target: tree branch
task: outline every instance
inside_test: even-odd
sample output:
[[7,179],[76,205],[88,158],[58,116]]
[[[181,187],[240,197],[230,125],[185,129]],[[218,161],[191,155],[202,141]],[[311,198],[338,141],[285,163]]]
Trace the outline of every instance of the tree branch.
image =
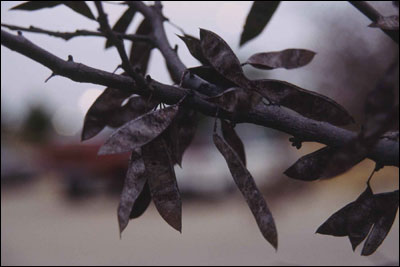
[[[19,31],[36,33],[45,34],[54,37],[61,38],[67,41],[75,37],[89,36],[106,37],[104,33],[94,31],[84,30],[77,30],[74,32],[67,32],[51,31],[32,26],[28,28],[15,25],[5,24],[0,25],[14,31]],[[124,34],[115,32],[117,37],[132,41],[152,42],[152,39],[145,35],[133,34]]]
[[[378,11],[367,2],[365,1],[349,1],[351,4],[372,21],[375,22],[382,16]],[[399,42],[399,36],[398,31],[393,31],[381,29],[387,35],[394,41],[398,44]]]
[[129,74],[135,81],[139,87],[144,87],[146,83],[143,77],[139,74],[133,70],[133,67],[126,53],[124,45],[122,39],[118,39],[117,35],[113,32],[108,22],[108,18],[103,9],[101,1],[95,1],[95,5],[97,9],[99,14],[97,19],[100,25],[100,30],[106,35],[108,40],[113,44],[114,44],[117,49],[119,54],[122,61],[122,67],[128,75]]
[[[140,95],[147,96],[153,93],[157,97],[167,104],[173,104],[177,102],[189,92],[182,88],[167,85],[153,81],[148,82],[153,91],[149,90],[149,86],[144,87],[138,86],[136,82],[131,78],[126,76],[113,74],[108,72],[92,68],[83,64],[60,59],[60,58],[37,46],[21,35],[17,36],[1,30],[1,44],[36,61],[52,70],[55,74],[69,78],[74,81],[91,83],[126,90]],[[350,141],[356,137],[356,133],[334,126],[330,124],[309,119],[287,109],[275,106],[267,106],[260,105],[249,113],[236,114],[235,118],[237,122],[242,123],[247,122],[275,129],[300,138],[302,140],[319,142],[331,146],[338,146]],[[380,140],[369,153],[368,157],[384,165],[393,166],[399,166],[399,142],[385,138]],[[217,108],[215,104],[209,102],[203,99],[202,95],[193,90],[193,95],[183,102],[184,105],[197,110],[208,116],[215,116]],[[218,113],[218,117],[228,119],[232,118],[233,113],[222,111]],[[196,91],[198,88],[189,86]],[[196,79],[188,77],[189,80]]]
[[151,24],[153,29],[152,34],[155,45],[158,48],[170,67],[172,72],[175,77],[183,77],[182,86],[189,88],[196,88],[201,93],[208,95],[216,95],[222,92],[222,90],[216,86],[207,82],[199,77],[195,75],[192,78],[183,75],[186,69],[187,69],[178,56],[176,52],[170,45],[167,38],[163,24],[166,19],[161,12],[161,6],[148,6],[140,1],[127,1],[126,4],[138,11],[147,19],[149,20]]

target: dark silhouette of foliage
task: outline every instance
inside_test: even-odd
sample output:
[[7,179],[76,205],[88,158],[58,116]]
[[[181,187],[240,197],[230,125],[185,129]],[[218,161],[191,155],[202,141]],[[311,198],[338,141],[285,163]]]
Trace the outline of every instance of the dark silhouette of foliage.
[[[106,48],[113,46],[117,48],[125,72],[121,75],[114,75],[73,62],[72,55],[67,62],[60,59],[29,42],[21,34],[14,36],[2,30],[2,44],[43,64],[53,70],[52,76],[61,75],[83,82],[91,82],[108,86],[87,111],[81,136],[83,141],[95,136],[106,127],[118,128],[106,141],[99,151],[99,155],[130,152],[131,157],[118,209],[118,220],[121,234],[131,219],[135,219],[144,213],[152,200],[163,219],[176,230],[182,232],[182,204],[174,169],[175,164],[181,166],[184,153],[194,138],[198,122],[197,111],[216,118],[212,135],[215,146],[225,159],[234,181],[245,199],[265,239],[277,250],[278,235],[273,216],[246,165],[245,146],[234,129],[235,123],[248,121],[291,133],[294,137],[289,140],[300,150],[303,139],[317,125],[329,129],[353,123],[354,119],[341,105],[328,97],[284,81],[267,79],[251,80],[244,75],[243,66],[248,64],[256,68],[267,70],[278,68],[293,69],[310,64],[316,53],[306,49],[295,48],[272,52],[268,51],[254,54],[242,64],[227,43],[216,33],[206,29],[200,29],[199,38],[184,34],[180,37],[192,56],[200,62],[201,66],[187,69],[181,62],[175,50],[171,48],[165,36],[163,22],[168,20],[162,13],[162,4],[157,1],[151,6],[135,1],[121,3],[128,7],[111,29],[101,2],[95,1],[98,17],[94,17],[85,1],[29,1],[11,9],[32,11],[64,5],[84,16],[98,21],[100,26],[98,32],[82,31],[71,33],[57,33],[36,28],[26,28],[2,24],[9,29],[36,32],[69,39],[83,34],[106,37]],[[365,105],[366,122],[357,134],[347,132],[348,138],[338,143],[326,141],[326,147],[304,156],[284,172],[291,178],[306,181],[334,177],[348,170],[367,157],[373,158],[377,163],[374,172],[386,165],[398,165],[398,151],[389,162],[370,155],[383,139],[387,139],[398,145],[398,132],[388,132],[398,118],[398,108],[394,99],[396,86],[398,82],[398,58],[390,65],[374,90],[370,92]],[[317,233],[335,236],[349,236],[353,250],[366,239],[361,255],[370,255],[376,251],[389,232],[398,209],[398,191],[374,194],[369,184],[372,174],[367,183],[367,189],[355,200],[336,212],[318,228]],[[261,33],[277,10],[280,1],[255,1],[247,17],[240,39],[241,46]],[[395,41],[398,34],[398,16],[383,17],[366,2],[351,2],[354,6],[373,21],[370,27],[378,27]],[[146,76],[150,55],[153,49],[159,49],[166,60],[166,66],[176,86],[166,85]],[[281,106],[296,112],[291,118],[304,123],[304,127],[294,131],[284,116],[264,117],[260,106],[281,112]],[[144,17],[135,34],[127,36],[126,32],[136,13],[141,13]],[[129,39],[132,43],[129,56],[125,52],[123,39]],[[217,132],[217,117],[221,122],[222,138]]]

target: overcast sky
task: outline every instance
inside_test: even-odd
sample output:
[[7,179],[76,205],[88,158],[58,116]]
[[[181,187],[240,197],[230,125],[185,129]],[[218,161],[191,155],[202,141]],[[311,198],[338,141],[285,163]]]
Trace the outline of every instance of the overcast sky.
[[[238,45],[241,31],[252,2],[238,2],[164,2],[164,13],[170,20],[181,27],[189,34],[198,36],[198,28],[204,28],[214,31],[226,40],[242,61],[255,52],[282,50],[288,48],[303,48],[315,51],[317,55],[309,66],[294,70],[274,70],[267,73],[255,70],[249,75],[258,76],[262,75],[286,80],[311,90],[318,90],[337,100],[345,89],[348,93],[354,84],[349,83],[348,63],[337,59],[348,59],[350,51],[352,58],[370,58],[378,70],[384,69],[395,48],[391,40],[379,30],[365,27],[371,22],[347,2],[282,2],[269,24],[259,37],[250,41],[240,49]],[[62,77],[55,77],[46,83],[45,79],[51,74],[50,70],[37,63],[2,46],[1,51],[1,99],[3,118],[7,121],[19,121],[31,105],[39,104],[44,105],[53,116],[53,122],[64,129],[60,130],[72,133],[80,132],[85,113],[96,97],[104,88],[98,85],[78,83]],[[67,42],[61,39],[33,33],[23,33],[29,40],[46,49],[57,56],[66,59],[70,53],[76,62],[81,62],[89,66],[111,72],[121,63],[115,48],[104,50],[104,39],[97,37],[77,37]],[[1,19],[2,23],[24,26],[32,25],[49,30],[72,31],[79,29],[94,30],[98,28],[97,23],[78,14],[63,6],[31,12],[8,10],[21,2],[1,1]],[[170,83],[163,60],[159,52],[154,50],[151,57],[149,73],[153,78],[162,82]],[[179,56],[188,67],[200,64],[191,57],[181,40],[175,36],[179,31],[166,23],[167,35],[172,46],[179,44]],[[112,4],[104,3],[104,7],[109,16],[110,24],[114,24],[126,7]],[[394,11],[390,2],[376,4],[385,15],[391,15]],[[134,21],[127,32],[133,32],[142,19],[141,14],[136,14]],[[351,102],[342,104],[351,110]],[[93,13],[96,14],[94,5],[90,2]],[[330,59],[336,59],[335,63],[330,64]],[[389,51],[383,57],[381,51]],[[357,97],[355,92],[349,97]],[[365,72],[359,75],[371,75]]]

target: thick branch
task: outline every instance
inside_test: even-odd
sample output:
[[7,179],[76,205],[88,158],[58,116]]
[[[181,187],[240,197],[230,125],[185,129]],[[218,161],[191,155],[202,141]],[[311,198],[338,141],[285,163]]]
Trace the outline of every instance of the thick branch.
[[128,2],[131,6],[135,8],[145,16],[151,23],[153,30],[152,34],[153,34],[156,45],[164,57],[173,68],[173,70],[178,77],[186,70],[186,66],[182,62],[173,49],[169,44],[164,27],[163,23],[165,20],[161,12],[161,6],[155,7],[150,7],[146,5],[142,2],[136,1]]
[[[183,96],[187,94],[187,91],[181,88],[162,84],[155,81],[151,81],[151,87],[154,91],[136,85],[135,81],[129,77],[115,74],[92,68],[82,64],[69,61],[63,60],[32,43],[22,36],[17,36],[1,30],[1,44],[38,62],[49,68],[58,75],[64,76],[78,82],[86,82],[127,90],[140,95],[148,96],[152,93],[166,103],[173,104],[179,101]],[[316,121],[303,117],[296,113],[277,106],[269,106],[267,107],[260,105],[257,109],[250,112],[236,115],[237,122],[242,122],[252,123],[275,129],[300,138],[306,141],[316,141],[327,145],[334,146],[342,145],[355,137],[356,133],[334,126],[328,123]],[[387,139],[381,139],[373,148],[368,157],[384,165],[399,166],[399,142]],[[185,100],[184,105],[197,110],[208,116],[215,116],[217,106],[203,99],[200,94],[194,92],[192,97]],[[228,112],[220,112],[218,117],[230,119],[232,115]]]
[[160,5],[151,7],[139,1],[128,1],[127,4],[133,8],[139,11],[144,17],[150,21],[153,29],[152,35],[156,46],[158,48],[170,67],[175,77],[183,77],[183,85],[184,87],[193,88],[197,88],[198,91],[207,95],[215,95],[222,92],[222,90],[214,85],[196,76],[193,78],[188,78],[189,75],[183,76],[184,73],[187,68],[182,62],[178,56],[176,52],[170,45],[167,38],[163,24],[166,19],[162,14]]
[[[367,2],[365,1],[349,1],[351,4],[372,21],[375,22],[382,16],[378,11]],[[399,36],[398,31],[394,31],[386,30],[382,29],[382,31],[386,33],[390,38],[398,44],[399,42]]]
[[[44,34],[54,37],[61,38],[67,41],[75,37],[89,36],[106,37],[104,33],[94,31],[84,30],[77,30],[73,32],[67,32],[51,31],[32,26],[28,28],[15,25],[3,24],[2,22],[1,26],[7,28],[11,30],[18,31],[28,32]],[[126,40],[135,41],[152,42],[151,38],[145,35],[133,34],[125,34],[114,32],[118,37]]]

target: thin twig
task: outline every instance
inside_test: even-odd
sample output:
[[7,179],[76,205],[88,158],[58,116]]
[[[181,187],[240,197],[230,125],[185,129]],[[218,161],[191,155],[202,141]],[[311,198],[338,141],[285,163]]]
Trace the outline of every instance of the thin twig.
[[[43,29],[33,26],[28,27],[23,27],[15,25],[5,24],[2,23],[1,26],[7,28],[11,30],[18,31],[28,32],[44,34],[54,37],[61,38],[67,41],[75,37],[91,36],[100,37],[106,37],[105,33],[99,32],[86,30],[80,29],[82,30],[77,30],[73,32],[66,32],[52,31]],[[123,34],[114,32],[118,38],[122,38],[126,40],[144,42],[153,42],[152,39],[145,35],[131,34]]]
[[[372,21],[375,22],[382,16],[378,11],[367,2],[365,1],[349,1],[351,4]],[[392,31],[381,29],[384,32],[394,41],[398,44],[399,42],[399,35],[398,31]]]
[[166,19],[167,22],[172,26],[181,32],[181,34],[186,35],[185,31],[181,27],[174,23],[169,19]]
[[370,182],[373,176],[376,171],[376,169],[374,168],[369,177],[367,181],[367,186],[370,187]]
[[139,86],[147,88],[146,82],[142,76],[134,71],[133,67],[126,53],[123,41],[119,38],[117,36],[112,30],[108,22],[108,18],[103,9],[101,1],[95,1],[95,5],[97,9],[99,15],[97,21],[99,22],[101,31],[106,35],[108,40],[113,44],[114,44],[117,49],[122,61],[122,67],[126,73],[132,77]]

